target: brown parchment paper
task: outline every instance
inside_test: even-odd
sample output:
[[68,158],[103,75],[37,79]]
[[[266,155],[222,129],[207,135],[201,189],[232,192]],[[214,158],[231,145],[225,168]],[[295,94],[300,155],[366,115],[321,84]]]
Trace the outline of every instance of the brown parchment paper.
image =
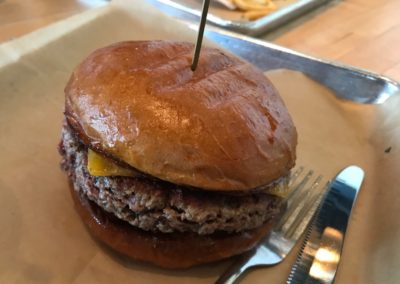
[[[145,3],[134,1],[114,1],[111,5],[76,16],[0,46],[0,279],[1,283],[212,283],[223,271],[230,261],[179,271],[169,271],[119,258],[91,239],[73,208],[65,175],[59,169],[60,158],[56,150],[61,126],[64,98],[63,89],[74,67],[92,50],[113,42],[130,39],[175,39],[194,40],[195,34],[185,27],[155,11]],[[395,97],[382,106],[360,105],[338,100],[330,91],[297,72],[280,70],[268,74],[281,93],[292,115],[299,132],[298,163],[314,169],[329,178],[346,165],[358,164],[366,170],[366,178],[351,219],[336,283],[400,283],[400,199],[397,193],[400,178],[399,163],[400,156],[399,97]],[[254,270],[241,283],[284,283],[298,251],[293,251],[283,263],[274,267]],[[383,151],[391,146],[389,154]]]

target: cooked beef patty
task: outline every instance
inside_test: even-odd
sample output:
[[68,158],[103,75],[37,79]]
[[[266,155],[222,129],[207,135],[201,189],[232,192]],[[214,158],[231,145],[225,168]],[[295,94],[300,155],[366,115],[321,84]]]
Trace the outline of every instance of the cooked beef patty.
[[[103,177],[91,176],[87,169],[87,147],[79,141],[68,126],[64,126],[60,146],[60,151],[63,156],[62,167],[69,175],[72,180],[75,190],[85,195],[105,210],[137,227],[147,231],[158,231],[166,233],[173,232],[195,232],[202,235],[211,234],[219,231],[232,232],[238,232],[258,227],[281,212],[282,199],[262,191],[253,192],[243,195],[235,195],[219,192],[212,192],[183,187],[144,176],[132,177]],[[280,182],[287,182],[286,178]]]

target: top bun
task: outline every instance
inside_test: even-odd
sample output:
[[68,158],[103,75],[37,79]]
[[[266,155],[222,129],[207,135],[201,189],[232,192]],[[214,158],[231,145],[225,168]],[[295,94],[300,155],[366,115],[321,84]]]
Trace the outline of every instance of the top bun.
[[65,89],[66,99],[66,118],[71,126],[85,143],[111,157],[124,162],[141,171],[168,182],[210,190],[247,190],[267,184],[287,174],[294,165],[297,136],[296,130],[284,104],[277,91],[263,73],[248,63],[214,48],[203,47],[197,69],[193,72],[190,67],[193,47],[192,43],[168,41],[131,41],[118,43],[95,51],[75,69]]

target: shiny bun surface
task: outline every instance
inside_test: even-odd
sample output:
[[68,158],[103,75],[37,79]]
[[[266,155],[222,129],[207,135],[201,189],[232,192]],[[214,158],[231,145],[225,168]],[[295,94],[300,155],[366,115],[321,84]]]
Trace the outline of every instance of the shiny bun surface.
[[214,48],[203,47],[198,67],[194,72],[190,69],[193,45],[185,42],[163,41],[134,41],[117,43],[94,52],[75,69],[65,89],[66,99],[65,115],[70,125],[83,141],[93,148],[127,164],[145,173],[169,182],[210,190],[247,190],[267,184],[287,174],[294,165],[297,136],[296,130],[284,104],[277,91],[263,73],[245,61]]

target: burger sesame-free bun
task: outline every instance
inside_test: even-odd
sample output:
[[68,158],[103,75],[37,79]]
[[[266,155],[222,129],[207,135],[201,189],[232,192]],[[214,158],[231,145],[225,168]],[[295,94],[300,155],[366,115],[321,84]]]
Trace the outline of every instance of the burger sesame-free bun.
[[81,218],[93,237],[100,241],[117,252],[136,260],[153,263],[158,266],[168,268],[185,268],[222,259],[245,252],[253,248],[269,231],[279,215],[275,216],[271,216],[271,219],[258,228],[237,233],[229,234],[225,233],[208,235],[200,235],[193,233],[159,233],[147,232],[137,228],[124,221],[120,220],[112,214],[105,211],[91,201],[74,190],[72,185],[70,185],[71,192],[76,209]]
[[203,47],[198,67],[194,72],[190,69],[193,45],[185,42],[163,41],[138,41],[117,43],[94,52],[75,69],[66,88],[66,119],[83,141],[91,147],[154,177],[174,183],[212,190],[245,190],[267,184],[287,174],[294,165],[297,135],[291,119],[277,91],[262,72],[240,59],[226,54],[218,49]]

